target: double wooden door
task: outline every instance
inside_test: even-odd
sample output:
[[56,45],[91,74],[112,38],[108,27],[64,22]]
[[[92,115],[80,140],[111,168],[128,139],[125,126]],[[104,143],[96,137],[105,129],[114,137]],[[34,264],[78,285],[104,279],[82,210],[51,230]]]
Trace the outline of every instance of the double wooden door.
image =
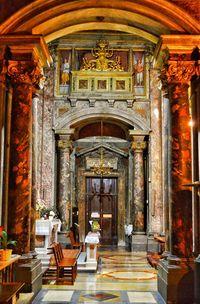
[[117,232],[117,220],[118,188],[118,178],[112,178],[104,177],[106,178],[96,177],[87,177],[86,180],[86,235],[91,229],[90,222],[95,220],[99,222],[100,226],[101,242],[102,245],[117,245],[117,239],[118,241]]

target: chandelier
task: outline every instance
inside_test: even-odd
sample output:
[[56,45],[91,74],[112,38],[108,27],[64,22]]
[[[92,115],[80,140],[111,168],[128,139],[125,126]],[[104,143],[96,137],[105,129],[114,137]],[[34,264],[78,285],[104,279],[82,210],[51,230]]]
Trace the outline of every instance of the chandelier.
[[[103,176],[111,174],[112,167],[111,163],[107,161],[105,162],[103,154],[103,148],[101,145],[100,152],[100,160],[99,164],[95,164],[92,171],[97,175]],[[101,121],[101,140],[103,136],[103,121]],[[102,143],[103,145],[103,141],[102,139]]]

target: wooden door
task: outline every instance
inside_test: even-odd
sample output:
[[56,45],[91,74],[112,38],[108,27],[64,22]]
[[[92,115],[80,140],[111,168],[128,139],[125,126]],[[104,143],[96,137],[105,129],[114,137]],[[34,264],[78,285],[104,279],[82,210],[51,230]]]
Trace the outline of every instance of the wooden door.
[[110,178],[104,177],[106,178],[94,177],[87,177],[86,180],[86,234],[91,230],[90,221],[96,220],[99,222],[101,230],[100,232],[101,236],[101,245],[117,245],[117,214],[118,192],[118,178]]

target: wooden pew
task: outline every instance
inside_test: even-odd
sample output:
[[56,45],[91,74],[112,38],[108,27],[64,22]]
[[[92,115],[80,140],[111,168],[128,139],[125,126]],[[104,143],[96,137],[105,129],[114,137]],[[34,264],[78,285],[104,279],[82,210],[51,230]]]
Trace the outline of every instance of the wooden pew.
[[53,252],[54,258],[54,262],[51,262],[51,264],[48,269],[44,272],[43,277],[43,283],[49,280],[55,280],[57,284],[65,283],[66,284],[72,284],[73,286],[77,273],[77,260],[79,255],[81,251],[80,249],[62,249],[61,244],[59,243],[54,243],[51,248]]
[[21,290],[24,285],[24,283],[18,282],[10,282],[8,283],[0,283],[0,304],[6,304],[4,303],[12,304],[16,304],[17,300],[18,297]]

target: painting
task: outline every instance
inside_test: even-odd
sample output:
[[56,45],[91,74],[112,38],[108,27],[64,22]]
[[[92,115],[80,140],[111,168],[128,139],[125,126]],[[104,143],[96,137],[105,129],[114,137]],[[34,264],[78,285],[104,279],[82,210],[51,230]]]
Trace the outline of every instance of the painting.
[[133,64],[134,90],[135,95],[145,95],[145,63],[144,52],[140,51],[137,51],[133,53]]
[[59,94],[62,95],[66,95],[69,93],[70,81],[70,76],[72,56],[71,55],[71,49],[66,49],[64,50],[59,50],[58,59],[59,57]]

